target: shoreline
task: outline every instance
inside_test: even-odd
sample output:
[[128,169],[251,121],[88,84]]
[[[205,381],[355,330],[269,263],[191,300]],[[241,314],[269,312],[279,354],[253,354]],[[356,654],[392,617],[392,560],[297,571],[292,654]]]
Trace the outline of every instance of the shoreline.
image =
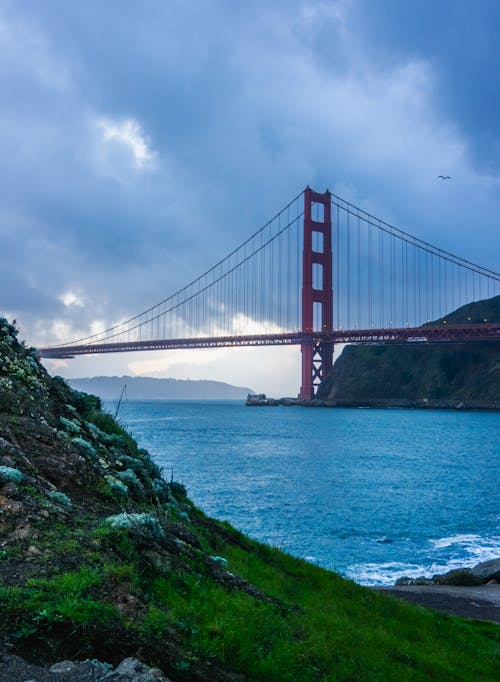
[[500,625],[500,557],[477,564],[470,568],[455,569],[443,574],[435,575],[431,578],[401,579],[392,586],[380,586],[373,588],[378,591],[408,602],[453,615],[494,622]]
[[291,397],[271,398],[263,394],[254,395],[249,393],[245,402],[246,407],[276,407],[280,406],[293,407],[351,408],[366,409],[419,409],[500,412],[500,401],[480,401],[452,399],[447,400],[441,399],[369,399],[361,401],[349,400],[325,400],[316,398],[311,400],[305,400]]
[[374,587],[375,590],[404,601],[456,616],[488,621],[500,624],[500,584],[490,584],[474,586],[439,585],[406,585],[387,587]]

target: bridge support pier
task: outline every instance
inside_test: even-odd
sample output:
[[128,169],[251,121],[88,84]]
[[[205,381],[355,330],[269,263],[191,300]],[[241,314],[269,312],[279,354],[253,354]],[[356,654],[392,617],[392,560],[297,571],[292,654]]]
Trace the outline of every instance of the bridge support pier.
[[332,242],[331,203],[329,190],[322,194],[312,191],[308,186],[304,192],[303,280],[302,293],[302,332],[310,336],[310,340],[301,344],[302,362],[302,381],[299,398],[303,400],[311,400],[315,398],[319,385],[333,367],[333,343],[321,341],[321,334],[333,332]]

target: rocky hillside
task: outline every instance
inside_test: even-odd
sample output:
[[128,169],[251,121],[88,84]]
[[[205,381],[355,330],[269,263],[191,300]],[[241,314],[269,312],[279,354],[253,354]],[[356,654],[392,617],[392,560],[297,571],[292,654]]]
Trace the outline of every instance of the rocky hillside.
[[[324,384],[318,397],[334,404],[392,405],[432,407],[481,407],[500,410],[500,343],[479,342],[468,344],[424,345],[412,344],[393,346],[347,346],[344,350]],[[465,306],[430,324],[468,324],[500,321],[500,296]]]
[[[61,379],[50,377],[39,362],[37,351],[18,342],[15,327],[0,319],[0,680],[19,680],[155,680],[222,682],[257,680],[264,682],[351,680],[496,680],[495,661],[499,654],[498,629],[494,624],[462,621],[406,605],[252,540],[225,524],[208,518],[191,503],[182,484],[164,480],[158,467],[111,416],[101,411],[98,398],[74,391]],[[46,668],[27,668],[18,656]]]

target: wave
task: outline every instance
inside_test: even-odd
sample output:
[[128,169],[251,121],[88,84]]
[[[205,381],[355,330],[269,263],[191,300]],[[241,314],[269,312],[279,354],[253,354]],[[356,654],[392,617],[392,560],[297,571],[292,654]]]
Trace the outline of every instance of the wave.
[[481,536],[477,534],[459,534],[452,536],[435,539],[429,539],[426,547],[415,547],[415,562],[398,561],[375,563],[359,563],[349,565],[345,572],[346,576],[361,584],[369,586],[391,586],[401,577],[416,578],[423,577],[430,578],[437,574],[442,574],[452,570],[471,567],[479,563],[500,557],[500,536]]

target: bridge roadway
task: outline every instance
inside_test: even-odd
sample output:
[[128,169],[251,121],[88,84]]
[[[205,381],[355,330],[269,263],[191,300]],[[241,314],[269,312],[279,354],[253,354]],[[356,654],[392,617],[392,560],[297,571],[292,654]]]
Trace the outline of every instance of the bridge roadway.
[[384,344],[472,342],[477,341],[500,341],[500,324],[489,324],[456,326],[443,324],[439,326],[430,326],[411,328],[365,329],[361,330],[337,330],[325,333],[296,331],[298,332],[255,335],[238,335],[230,336],[128,341],[124,342],[71,345],[41,348],[40,352],[43,358],[62,359],[72,358],[79,355],[141,351],[181,349],[249,346],[316,345],[324,343],[343,344]]

